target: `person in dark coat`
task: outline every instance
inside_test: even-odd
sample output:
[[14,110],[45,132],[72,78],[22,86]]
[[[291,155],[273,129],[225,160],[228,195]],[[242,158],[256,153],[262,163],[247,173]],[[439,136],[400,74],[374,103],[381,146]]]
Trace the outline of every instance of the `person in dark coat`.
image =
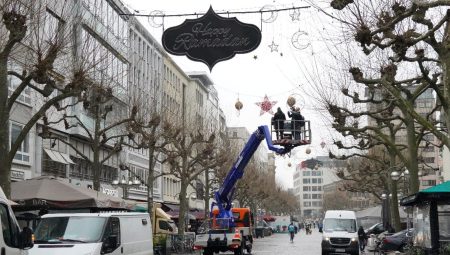
[[365,248],[367,240],[367,236],[362,226],[360,226],[358,230],[358,238],[360,251],[363,252]]
[[286,116],[285,115],[282,111],[280,107],[278,107],[277,110],[272,119],[272,123],[274,126],[274,127],[276,134],[277,140],[282,139],[284,134],[284,121],[286,120]]
[[293,107],[292,106],[291,111],[288,112],[288,116],[291,117],[292,121],[292,127],[295,141],[300,139],[301,129],[305,124],[304,123],[304,117],[301,115],[299,106],[295,108]]

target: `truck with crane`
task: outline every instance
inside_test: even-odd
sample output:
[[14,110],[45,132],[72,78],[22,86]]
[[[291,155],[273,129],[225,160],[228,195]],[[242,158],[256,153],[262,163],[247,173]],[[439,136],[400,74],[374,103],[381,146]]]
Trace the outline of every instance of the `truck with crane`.
[[[275,130],[271,132],[267,126],[259,126],[257,130],[253,133],[225,178],[223,183],[218,190],[214,194],[214,201],[211,205],[210,219],[199,228],[194,245],[194,250],[202,250],[204,255],[210,255],[221,252],[232,251],[236,255],[243,255],[245,250],[249,255],[252,251],[253,239],[253,215],[249,208],[232,208],[233,195],[237,181],[243,176],[245,168],[263,140],[266,140],[269,150],[274,151],[276,154],[283,155],[290,153],[293,148],[311,143],[311,134],[309,121],[302,120],[301,125],[292,125],[295,123],[290,123],[291,128],[297,126],[300,130],[284,130],[285,136],[281,137],[277,140],[272,140],[271,134],[280,130]],[[302,134],[299,136],[293,136],[294,131]]]

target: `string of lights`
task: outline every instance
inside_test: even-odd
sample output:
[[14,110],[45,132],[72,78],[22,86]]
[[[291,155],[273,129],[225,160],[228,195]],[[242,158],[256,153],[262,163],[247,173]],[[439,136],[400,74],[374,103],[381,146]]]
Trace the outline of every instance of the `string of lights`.
[[[274,9],[262,10],[264,9],[249,11],[223,11],[215,13],[217,14],[246,14],[265,13],[270,12],[270,13],[286,11],[310,8],[310,6],[296,6],[298,7],[293,6],[293,7]],[[179,17],[192,16],[203,15],[206,13],[194,13],[172,14],[145,14],[133,13],[129,14],[125,13],[121,13],[120,15],[125,16],[147,17],[153,17],[151,18],[162,17],[162,18],[169,17]]]

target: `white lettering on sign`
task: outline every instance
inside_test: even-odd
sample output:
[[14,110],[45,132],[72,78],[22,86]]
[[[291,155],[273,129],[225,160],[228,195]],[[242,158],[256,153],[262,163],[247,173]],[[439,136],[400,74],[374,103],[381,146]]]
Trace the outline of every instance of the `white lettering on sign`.
[[11,170],[11,178],[17,179],[24,180],[24,172],[20,171]]
[[102,192],[103,193],[110,196],[118,197],[118,191],[114,189],[110,189],[102,187],[101,186]]
[[175,41],[173,48],[175,50],[179,50],[181,47],[185,50],[189,50],[193,48],[206,48],[229,47],[237,47],[248,46],[251,42],[250,37],[241,37],[233,35],[230,28],[211,28],[211,23],[206,24],[200,23],[196,23],[192,29],[192,33],[183,33],[178,36]]

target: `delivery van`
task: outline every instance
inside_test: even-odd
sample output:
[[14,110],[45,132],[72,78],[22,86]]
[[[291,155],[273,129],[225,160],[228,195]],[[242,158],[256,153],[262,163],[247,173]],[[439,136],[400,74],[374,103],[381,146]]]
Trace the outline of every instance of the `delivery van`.
[[34,233],[35,236],[34,247],[29,250],[29,255],[80,255],[87,254],[94,255],[107,254],[116,255],[120,254],[135,255],[153,255],[152,232],[152,228],[149,214],[145,213],[125,213],[81,213],[59,214],[51,214],[43,215]]
[[321,246],[322,248],[322,255],[335,254],[344,254],[359,255],[358,237],[357,230],[358,230],[355,212],[351,211],[337,210],[327,210],[323,222],[323,229],[322,227],[323,237]]
[[21,231],[17,222],[14,216],[13,212],[5,195],[3,191],[0,186],[0,252],[1,255],[15,255],[24,254],[23,250],[33,247],[32,236],[32,230],[26,227]]

